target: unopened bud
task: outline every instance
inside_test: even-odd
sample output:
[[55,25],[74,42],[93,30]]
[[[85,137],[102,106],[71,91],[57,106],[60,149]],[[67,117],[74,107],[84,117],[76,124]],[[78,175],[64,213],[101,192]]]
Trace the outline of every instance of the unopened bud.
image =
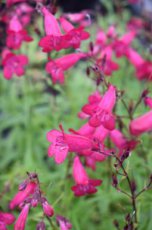
[[52,206],[46,201],[45,200],[42,204],[43,210],[45,215],[49,217],[53,216],[54,214],[54,210]]
[[131,219],[131,217],[129,213],[128,213],[125,218],[125,220],[129,223]]
[[94,46],[92,42],[90,42],[89,45],[90,51],[93,52],[94,48]]
[[147,88],[146,90],[143,91],[141,95],[142,99],[143,98],[147,96],[149,92]]
[[88,76],[90,75],[90,67],[87,67],[86,70],[87,77]]
[[118,182],[117,178],[115,174],[113,174],[112,177],[112,183],[113,187],[115,187],[116,188],[118,184]]
[[31,205],[32,207],[36,207],[38,204],[38,200],[36,199],[32,199],[31,201]]
[[126,150],[125,151],[121,157],[121,160],[122,162],[129,157],[130,151],[128,149]]
[[27,180],[24,181],[20,184],[19,185],[18,190],[21,191],[22,191],[26,188],[27,184]]
[[133,192],[135,192],[137,187],[136,184],[136,183],[135,180],[131,181],[131,188]]
[[46,226],[44,222],[42,221],[38,223],[36,227],[36,230],[46,230]]

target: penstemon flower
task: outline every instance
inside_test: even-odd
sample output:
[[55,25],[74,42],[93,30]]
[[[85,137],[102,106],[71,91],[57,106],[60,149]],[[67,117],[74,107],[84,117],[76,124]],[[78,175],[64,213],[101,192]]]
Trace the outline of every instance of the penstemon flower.
[[13,214],[0,211],[0,229],[3,230],[7,230],[7,225],[10,225],[14,223],[15,219],[14,215]]
[[24,75],[25,71],[24,69],[25,67],[28,63],[28,59],[26,55],[20,55],[22,54],[17,55],[13,53],[8,50],[4,50],[2,54],[2,59],[3,71],[4,77],[8,80],[12,78],[15,73],[18,77],[19,77],[23,75]]
[[13,49],[18,49],[20,48],[23,41],[28,42],[30,42],[34,39],[28,35],[26,30],[24,29],[23,28],[17,16],[13,16],[10,21],[9,26],[7,31],[7,35],[6,44],[8,48]]
[[115,127],[115,118],[113,114],[112,115],[112,111],[115,105],[116,101],[116,90],[114,86],[110,85],[107,91],[100,102],[97,105],[95,104],[87,106],[82,107],[82,111],[89,115],[90,115],[89,122],[90,125],[94,127],[97,127],[101,125],[101,123],[104,127],[105,128],[109,130],[113,130]]
[[96,193],[97,191],[96,187],[101,185],[102,181],[103,180],[90,179],[87,174],[78,156],[74,158],[73,169],[73,177],[75,181],[76,185],[72,186],[72,188],[71,188],[74,193],[75,196],[81,196]]
[[64,82],[64,71],[68,70],[69,69],[75,65],[79,60],[86,57],[86,55],[82,53],[71,53],[73,54],[68,54],[57,59],[49,61],[46,65],[46,69],[45,67],[47,73],[51,74],[52,78],[52,81],[54,84],[57,83],[63,84]]
[[26,223],[28,215],[30,208],[30,204],[26,204],[23,208],[15,224],[14,229],[15,230],[24,230],[25,228]]
[[56,163],[59,164],[61,163],[66,159],[68,152],[80,152],[84,150],[91,149],[92,147],[92,141],[88,138],[84,136],[75,134],[66,134],[61,126],[60,125],[61,131],[56,130],[52,130],[47,133],[47,140],[52,143],[49,147],[48,152],[48,156],[50,157],[54,157]]
[[136,118],[130,122],[130,132],[131,134],[137,136],[135,135],[140,135],[145,132],[151,131],[152,129],[152,111],[150,111],[146,113],[141,116]]

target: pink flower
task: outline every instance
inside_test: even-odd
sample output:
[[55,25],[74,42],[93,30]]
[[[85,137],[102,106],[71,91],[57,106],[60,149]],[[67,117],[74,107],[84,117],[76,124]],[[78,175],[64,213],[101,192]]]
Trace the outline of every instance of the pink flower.
[[43,52],[49,52],[53,50],[59,51],[60,50],[64,48],[65,41],[64,37],[61,32],[60,29],[59,25],[56,19],[53,14],[52,14],[44,7],[42,7],[41,12],[43,13],[44,19],[44,25],[46,36],[41,39],[39,43],[39,46],[43,48]]
[[97,32],[96,39],[96,44],[97,44],[101,46],[105,46],[107,42],[107,38],[106,33],[102,30],[101,29]]
[[19,4],[16,8],[15,10],[15,14],[17,14],[17,15],[20,20],[20,22],[24,28],[27,24],[27,27],[30,23],[32,15],[32,12],[34,12],[34,8],[32,7],[28,4],[24,2],[24,3]]
[[44,202],[42,204],[43,210],[45,215],[49,217],[52,217],[54,214],[54,210],[52,206],[46,201],[48,200],[44,200]]
[[92,141],[88,138],[80,135],[68,134],[64,133],[64,132],[62,129],[62,127],[60,127],[62,131],[63,132],[61,132],[57,130],[51,130],[51,131],[47,133],[47,140],[52,143],[49,148],[48,151],[48,156],[50,157],[54,156],[55,160],[56,163],[59,164],[63,162],[65,160],[68,153],[69,152],[78,152],[86,149],[90,149],[92,146]]
[[152,80],[152,62],[144,60],[138,52],[131,48],[127,50],[126,55],[128,59],[135,68],[136,72],[136,75],[139,80],[147,79],[148,80]]
[[120,39],[115,39],[117,40],[113,43],[112,47],[113,47],[117,57],[119,58],[120,57],[123,55],[125,55],[127,51],[127,48],[128,50],[131,43],[134,39],[136,34],[134,31],[131,31],[123,35]]
[[9,27],[7,31],[7,35],[6,44],[8,48],[15,49],[19,49],[23,41],[30,42],[33,40],[32,37],[31,37],[27,34],[26,30],[24,30],[20,22],[17,17],[18,16],[13,16],[10,21]]
[[68,230],[72,229],[72,225],[65,217],[57,215],[56,219],[57,223],[60,227],[60,230]]
[[129,30],[138,32],[140,30],[144,27],[144,20],[138,17],[139,18],[133,17],[128,21],[127,26],[127,27]]
[[79,48],[82,40],[84,40],[88,39],[90,35],[89,34],[88,32],[84,31],[84,28],[82,27],[76,28],[68,21],[64,18],[62,18],[64,17],[60,18],[61,25],[64,31],[66,32],[65,37],[65,42],[67,42],[67,49],[69,46],[74,48],[75,49]]
[[14,54],[7,50],[4,50],[2,56],[3,73],[5,78],[9,80],[10,79],[12,78],[13,74],[15,74],[20,77],[20,76],[24,75],[25,70],[24,69],[25,65],[29,64],[28,63],[28,59],[26,55],[18,55]]
[[138,79],[141,80],[145,79],[151,81],[152,79],[152,62],[148,61],[144,61],[143,63],[136,68],[136,74]]
[[84,107],[83,106],[82,111],[90,115],[89,124],[94,127],[99,127],[97,126],[103,125],[104,127],[105,128],[109,130],[113,130],[115,126],[115,119],[112,113],[112,109],[114,108],[116,100],[116,90],[114,86],[110,85],[107,91],[100,102],[99,101],[98,105],[92,106],[92,109],[90,106],[89,110]]
[[9,205],[10,209],[13,209],[20,204],[28,197],[35,192],[36,187],[37,187],[36,183],[32,182],[29,182],[25,189],[23,191],[19,191],[14,197],[11,201]]
[[54,50],[58,51],[62,49],[66,49],[70,47],[77,48],[79,48],[81,41],[89,38],[89,33],[83,30],[83,27],[75,28],[74,27],[72,24],[65,19],[63,18],[60,19],[63,29],[63,30],[67,33],[63,35],[60,30],[60,28],[58,22],[54,16],[44,7],[42,7],[41,12],[43,13],[44,17],[44,25],[46,34],[47,35],[40,40],[39,45],[42,47],[44,52],[50,52],[53,50]]
[[73,175],[76,185],[72,186],[72,188],[71,188],[75,195],[76,196],[81,196],[89,194],[92,194],[97,192],[96,186],[100,186],[102,182],[101,180],[94,180],[89,178],[81,162],[80,161],[79,157],[75,157],[74,159],[73,168]]
[[24,230],[25,228],[26,222],[28,215],[30,207],[30,204],[26,204],[23,208],[15,224],[14,229],[15,230]]
[[0,229],[3,230],[7,230],[6,225],[10,225],[13,224],[13,223],[15,220],[14,214],[13,216],[11,213],[5,213],[0,211]]
[[137,51],[131,48],[129,48],[128,50],[127,48],[126,56],[131,63],[135,68],[140,68],[138,67],[144,63],[144,60]]
[[130,131],[132,135],[140,135],[145,132],[151,131],[152,129],[152,111],[150,111],[141,116],[136,118],[137,119],[132,120],[130,124]]
[[64,82],[64,71],[68,70],[69,69],[75,65],[80,59],[86,57],[86,55],[82,53],[72,53],[74,54],[69,54],[61,57],[55,60],[52,60],[46,64],[46,69],[45,67],[47,73],[51,74],[53,83],[58,83],[63,84]]

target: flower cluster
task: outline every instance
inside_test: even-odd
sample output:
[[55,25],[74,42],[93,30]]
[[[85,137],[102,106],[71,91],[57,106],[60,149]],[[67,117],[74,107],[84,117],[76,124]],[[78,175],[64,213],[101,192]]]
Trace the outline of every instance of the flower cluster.
[[[13,9],[4,11],[1,19],[4,24],[5,24],[6,28],[6,42],[5,46],[2,51],[2,61],[3,71],[4,77],[8,80],[12,78],[14,74],[18,76],[18,77],[23,76],[25,72],[24,68],[28,63],[28,58],[26,55],[13,53],[13,50],[18,52],[21,47],[23,42],[30,42],[34,39],[27,33],[26,27],[29,23],[31,19],[31,15],[33,11],[32,7],[25,3],[21,3],[25,1],[12,1],[8,0],[7,3],[7,8],[12,7],[12,8]],[[17,8],[15,5],[13,8],[13,3],[20,3]]]
[[[12,210],[16,208],[17,207],[21,210],[19,215],[16,221],[14,226],[14,230],[24,230],[26,225],[27,218],[30,211],[30,209],[40,206],[42,207],[43,213],[42,219],[37,225],[36,229],[39,230],[45,230],[46,226],[44,220],[44,215],[48,219],[50,219],[54,214],[54,208],[48,202],[42,191],[41,191],[39,179],[37,174],[35,173],[27,173],[28,176],[27,179],[22,182],[19,186],[17,194],[14,196],[9,205],[9,208]],[[11,224],[15,221],[15,217],[11,214],[7,213],[2,213],[1,211],[0,216],[0,226],[10,225]],[[58,226],[59,225],[61,230],[68,230],[72,228],[72,226],[70,222],[65,218],[57,215],[56,217],[57,221]],[[3,229],[7,229],[5,228],[0,228]]]

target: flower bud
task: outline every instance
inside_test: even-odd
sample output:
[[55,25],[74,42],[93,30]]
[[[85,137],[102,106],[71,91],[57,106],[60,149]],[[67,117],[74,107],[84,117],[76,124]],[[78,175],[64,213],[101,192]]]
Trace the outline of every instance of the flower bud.
[[92,42],[90,42],[89,47],[91,52],[93,52],[94,48],[94,46]]
[[54,210],[52,206],[46,201],[45,200],[42,204],[44,213],[46,216],[50,217],[54,215]]
[[116,188],[118,184],[118,182],[117,178],[115,174],[113,174],[112,177],[112,186]]
[[136,184],[135,180],[131,181],[131,187],[133,194],[135,192],[137,187]]
[[20,184],[19,185],[18,190],[21,191],[22,191],[26,188],[27,184],[27,180],[25,180]]
[[42,221],[38,223],[36,227],[36,230],[46,230],[46,226],[44,222]]
[[32,199],[31,201],[31,205],[32,207],[36,207],[38,204],[38,200],[36,199]]

